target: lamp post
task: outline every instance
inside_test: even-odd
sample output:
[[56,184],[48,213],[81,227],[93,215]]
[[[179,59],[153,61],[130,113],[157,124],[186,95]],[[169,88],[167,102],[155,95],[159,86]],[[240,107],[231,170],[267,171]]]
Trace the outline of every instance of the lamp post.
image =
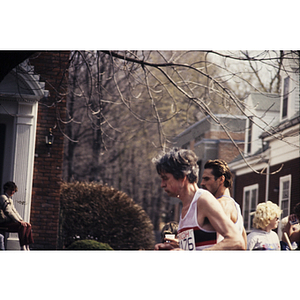
[[49,132],[48,135],[45,136],[46,144],[46,145],[48,149],[48,156],[50,156],[51,147],[52,147],[54,141],[54,137],[52,132],[52,128],[49,128]]

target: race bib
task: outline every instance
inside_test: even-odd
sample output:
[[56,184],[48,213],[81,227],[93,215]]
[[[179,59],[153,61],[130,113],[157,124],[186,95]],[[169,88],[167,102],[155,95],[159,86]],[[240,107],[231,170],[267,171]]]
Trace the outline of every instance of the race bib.
[[178,234],[177,237],[179,241],[179,247],[184,250],[187,250],[191,251],[196,250],[194,233],[193,229],[188,229],[190,230],[186,230]]

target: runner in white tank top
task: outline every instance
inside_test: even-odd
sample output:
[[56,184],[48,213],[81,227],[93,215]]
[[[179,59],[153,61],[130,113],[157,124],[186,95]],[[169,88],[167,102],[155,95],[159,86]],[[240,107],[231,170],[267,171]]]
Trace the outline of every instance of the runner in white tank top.
[[[178,239],[169,239],[165,238],[166,243],[159,243],[155,245],[154,250],[244,250],[245,246],[242,237],[233,223],[227,216],[221,205],[211,193],[198,187],[199,166],[197,157],[193,151],[185,149],[173,149],[167,152],[163,152],[156,157],[153,161],[155,163],[157,172],[161,179],[161,186],[169,197],[176,197],[180,199],[182,203],[182,217],[180,220],[178,233],[177,235]],[[217,233],[225,237],[220,243],[216,243]]]
[[[195,249],[191,249],[192,245],[191,243],[185,243],[181,242],[181,248],[186,248],[186,250],[201,250],[213,246],[217,241],[217,233],[214,231],[209,231],[205,230],[199,226],[197,219],[197,201],[202,193],[206,193],[208,192],[202,189],[198,189],[196,192],[188,210],[183,219],[180,214],[180,218],[178,230],[178,236],[180,241],[180,236],[184,236],[186,238],[185,232],[189,230],[193,230],[193,233],[195,241]],[[186,245],[188,247],[183,247]]]
[[[220,159],[216,159],[214,160],[209,160],[205,163],[203,172],[202,176],[201,187],[206,190],[212,193],[218,200],[222,206],[226,214],[234,223],[237,227],[239,231],[242,234],[246,247],[247,243],[247,235],[243,223],[243,217],[241,214],[240,206],[230,195],[229,189],[231,188],[232,184],[232,174],[226,162]],[[223,238],[220,234],[217,239],[218,244]]]

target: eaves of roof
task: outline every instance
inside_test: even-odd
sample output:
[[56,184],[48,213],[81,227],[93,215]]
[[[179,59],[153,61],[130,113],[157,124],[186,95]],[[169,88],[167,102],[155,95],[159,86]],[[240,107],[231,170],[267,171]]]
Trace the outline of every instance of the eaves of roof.
[[251,93],[250,96],[251,94],[252,101],[255,106],[255,110],[259,110],[266,111],[266,110],[270,111],[279,112],[280,110],[280,94],[276,94],[268,93],[264,94],[260,93]]
[[[176,136],[175,139],[180,137],[184,135],[192,129],[198,126],[198,125],[211,118],[208,114],[207,116],[195,123],[190,126]],[[216,114],[215,117],[219,119],[223,118],[234,119],[245,119],[247,118],[243,115],[237,115],[233,116],[226,114]]]
[[271,135],[282,131],[295,125],[300,124],[300,116],[298,111],[295,116],[292,118],[288,120],[286,120],[280,123],[275,127],[268,132],[264,132],[258,137],[261,138],[265,138]]

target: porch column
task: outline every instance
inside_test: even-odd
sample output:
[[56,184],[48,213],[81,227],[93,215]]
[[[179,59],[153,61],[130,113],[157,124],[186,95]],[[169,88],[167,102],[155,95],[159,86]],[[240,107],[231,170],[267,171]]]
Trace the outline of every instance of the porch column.
[[33,103],[22,103],[18,102],[18,112],[16,119],[15,153],[13,175],[13,181],[18,185],[18,191],[14,197],[14,203],[17,210],[25,221],[29,222],[30,218],[30,212],[32,189],[33,172],[36,129],[37,113],[37,102]]

